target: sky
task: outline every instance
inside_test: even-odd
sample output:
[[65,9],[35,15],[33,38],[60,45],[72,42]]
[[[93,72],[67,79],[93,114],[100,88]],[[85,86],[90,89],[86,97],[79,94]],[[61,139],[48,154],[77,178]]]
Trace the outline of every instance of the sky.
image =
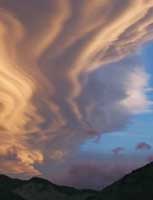
[[110,184],[138,167],[140,167],[153,160],[153,59],[153,0],[96,0],[92,1],[84,0],[33,0],[29,1],[21,0],[0,0],[0,173],[20,178],[28,178],[32,176],[39,176],[47,179],[57,184],[72,186],[79,188],[87,188],[100,189]]

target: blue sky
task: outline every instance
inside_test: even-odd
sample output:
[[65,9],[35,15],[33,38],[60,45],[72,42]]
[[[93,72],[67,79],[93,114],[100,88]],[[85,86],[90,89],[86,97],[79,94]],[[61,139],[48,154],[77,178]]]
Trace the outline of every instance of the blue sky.
[[[97,143],[94,139],[90,140],[83,145],[82,145],[81,149],[84,151],[94,152],[97,153],[102,152],[106,154],[110,154],[114,148],[121,147],[125,149],[122,153],[131,155],[141,153],[143,156],[143,154],[147,154],[153,152],[151,148],[148,153],[148,150],[140,151],[136,151],[136,145],[141,142],[144,142],[148,144],[153,145],[153,112],[151,106],[150,108],[150,112],[142,113],[143,114],[138,114],[133,117],[131,122],[126,129],[122,130],[122,131],[103,134],[101,138]],[[150,42],[142,46],[139,50],[139,55],[140,61],[149,75],[149,87],[153,89],[153,43]],[[148,98],[152,101],[153,101],[153,91],[149,90],[147,94]]]
[[[84,1],[70,0],[66,1],[54,0],[34,0],[30,1],[20,0],[0,0],[0,43],[0,142],[0,172],[17,176],[25,176],[40,175],[61,184],[66,184],[86,188],[91,181],[91,187],[102,186],[109,182],[117,179],[130,170],[144,164],[142,160],[144,156],[153,155],[153,125],[152,121],[153,115],[152,111],[146,112],[153,98],[153,68],[153,43],[149,42],[153,39],[153,1],[139,0],[131,0],[117,1],[112,0]],[[118,159],[118,164],[115,164],[119,154],[127,155],[125,159]],[[93,177],[83,177],[86,170]],[[131,162],[130,167],[125,164],[126,160]],[[108,180],[103,180],[106,174],[107,169]],[[88,170],[89,160],[92,164]],[[131,156],[136,156],[132,161]],[[138,143],[140,148],[136,150]],[[148,84],[148,74],[150,79]],[[98,181],[95,177],[100,177]]]

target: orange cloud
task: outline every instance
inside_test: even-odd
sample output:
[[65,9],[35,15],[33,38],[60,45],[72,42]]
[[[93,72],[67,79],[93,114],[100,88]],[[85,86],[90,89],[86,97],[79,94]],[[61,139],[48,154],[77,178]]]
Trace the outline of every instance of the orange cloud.
[[[5,158],[1,166],[1,170],[7,168],[8,171],[17,173],[23,171],[29,174],[39,172],[33,165],[42,163],[46,160],[61,160],[67,154],[72,155],[83,141],[89,138],[100,134],[106,132],[117,130],[125,126],[128,121],[128,117],[135,113],[139,110],[143,111],[148,109],[150,103],[147,98],[145,92],[148,82],[148,77],[145,71],[138,67],[138,69],[132,61],[132,66],[121,67],[121,63],[117,63],[114,69],[110,64],[118,62],[130,55],[135,51],[138,46],[148,41],[153,39],[152,29],[153,19],[153,1],[137,0],[127,0],[123,3],[115,0],[103,0],[85,1],[67,0],[63,1],[59,0],[33,0],[29,2],[14,0],[15,1],[1,0],[0,5],[0,110],[0,157]],[[10,154],[14,156],[15,161],[8,159]],[[139,82],[135,85],[135,77]],[[118,77],[120,72],[122,77]],[[92,124],[91,128],[88,121]],[[130,80],[129,84],[125,83]]]

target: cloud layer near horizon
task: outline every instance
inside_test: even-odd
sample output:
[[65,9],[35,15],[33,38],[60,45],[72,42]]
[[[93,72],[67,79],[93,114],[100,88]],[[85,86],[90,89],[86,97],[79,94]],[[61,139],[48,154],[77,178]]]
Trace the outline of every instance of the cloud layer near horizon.
[[[101,134],[119,130],[126,127],[132,115],[148,110],[150,103],[146,95],[146,91],[148,84],[149,76],[137,61],[137,55],[133,56],[137,47],[153,39],[153,1],[139,0],[127,0],[122,3],[117,0],[93,0],[95,1],[69,0],[62,1],[60,0],[33,0],[29,2],[18,0],[9,1],[7,0],[0,0],[0,112],[0,162],[1,160],[0,172],[15,174],[26,174],[30,175],[43,173],[43,167],[40,171],[36,164],[63,162],[67,162],[68,157],[73,157],[81,144],[85,142],[87,139],[97,137]],[[52,169],[49,173],[51,177]]]

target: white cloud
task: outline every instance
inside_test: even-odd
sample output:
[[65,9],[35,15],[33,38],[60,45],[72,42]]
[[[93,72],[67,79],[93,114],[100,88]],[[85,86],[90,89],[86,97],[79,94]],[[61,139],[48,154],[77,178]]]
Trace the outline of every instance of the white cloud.
[[126,93],[127,97],[123,100],[122,99],[121,104],[125,106],[128,110],[130,112],[134,114],[138,114],[149,110],[151,103],[147,96],[147,88],[149,88],[148,81],[149,81],[149,77],[148,75],[143,68],[139,67],[135,67],[129,75],[127,79],[126,87]]

